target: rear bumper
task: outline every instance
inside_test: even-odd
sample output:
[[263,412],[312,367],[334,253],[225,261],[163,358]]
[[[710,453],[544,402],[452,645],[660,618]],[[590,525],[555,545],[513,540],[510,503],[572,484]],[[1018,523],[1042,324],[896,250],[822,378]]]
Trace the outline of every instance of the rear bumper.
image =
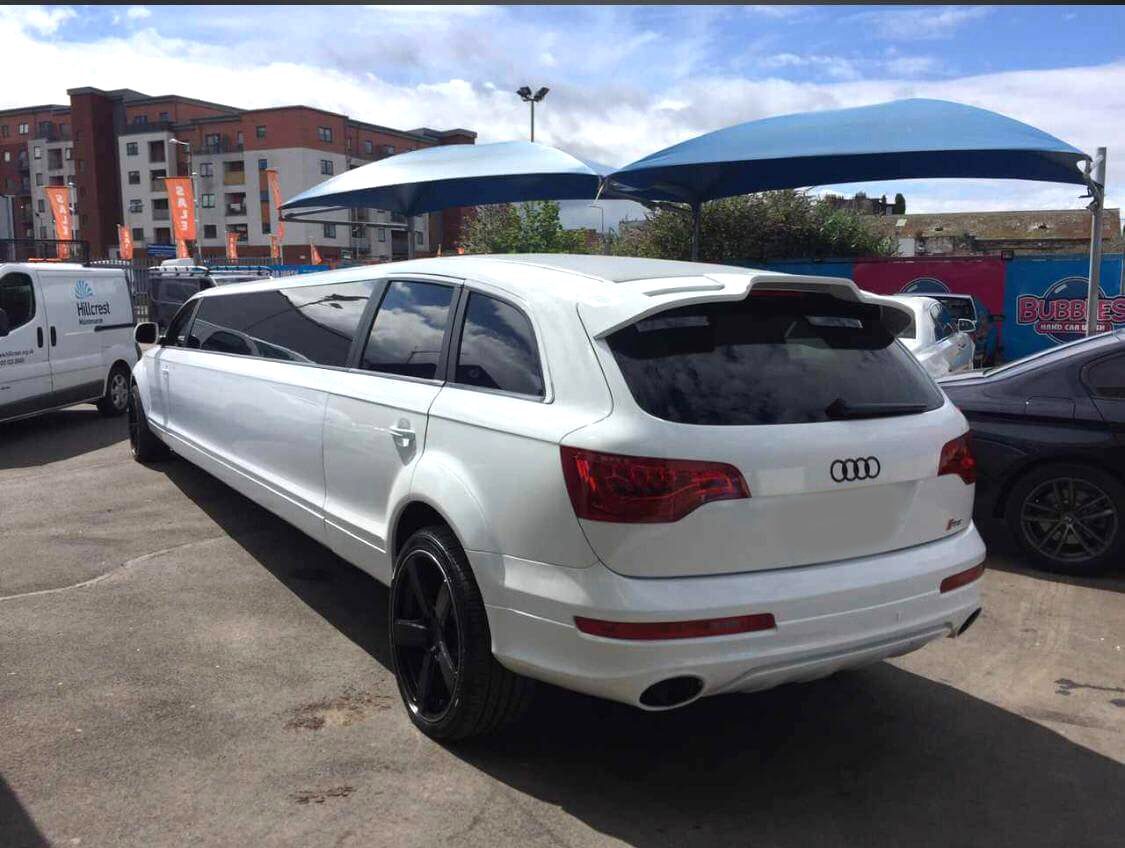
[[[714,577],[643,579],[623,577],[602,566],[566,568],[491,553],[468,553],[487,605],[494,655],[511,670],[578,691],[636,705],[648,686],[674,676],[696,677],[703,683],[701,695],[762,689],[793,681],[809,680],[912,651],[943,635],[955,635],[980,605],[980,580],[942,595],[940,580],[982,562],[986,551],[974,525],[937,542],[886,554],[820,565]],[[729,636],[652,642],[614,640],[580,633],[573,622],[575,616],[627,621],[666,621],[724,617],[759,612],[772,612],[778,625],[773,630]]]

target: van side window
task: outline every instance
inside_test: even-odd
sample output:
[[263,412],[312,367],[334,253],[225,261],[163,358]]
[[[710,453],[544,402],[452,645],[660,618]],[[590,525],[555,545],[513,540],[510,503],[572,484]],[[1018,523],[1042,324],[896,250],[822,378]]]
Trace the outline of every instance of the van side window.
[[464,320],[455,374],[455,383],[538,397],[544,397],[544,386],[534,334],[529,320],[520,310],[500,300],[475,292],[470,294]]
[[374,281],[358,281],[202,298],[192,334],[198,340],[200,349],[296,362],[334,366],[346,366],[350,347],[361,317],[374,286]]
[[29,275],[21,273],[9,273],[0,280],[0,309],[4,310],[8,318],[9,332],[31,321],[35,314],[35,306],[34,287]]
[[394,281],[388,286],[373,323],[360,366],[368,370],[427,379],[435,378],[454,291],[452,287],[438,284],[413,281]]

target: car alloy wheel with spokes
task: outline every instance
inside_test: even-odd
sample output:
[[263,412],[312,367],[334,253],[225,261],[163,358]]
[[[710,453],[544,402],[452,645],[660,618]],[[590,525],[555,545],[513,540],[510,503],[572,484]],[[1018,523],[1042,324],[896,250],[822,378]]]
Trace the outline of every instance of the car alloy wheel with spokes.
[[492,640],[484,602],[467,558],[456,536],[447,526],[435,525],[418,530],[403,544],[397,556],[390,591],[389,641],[398,687],[413,724],[432,738],[449,741],[490,732],[519,717],[528,705],[533,689],[533,682],[502,667],[492,654]]
[[1119,519],[1116,507],[1109,495],[1090,480],[1065,477],[1044,481],[1030,491],[1022,503],[1020,521],[1024,536],[1030,546],[1045,557],[1062,561],[1085,561],[1104,555],[1109,549],[1118,534]]
[[458,694],[458,683],[462,662],[459,623],[449,580],[435,554],[422,549],[414,549],[401,563],[392,596],[392,640],[395,662],[408,708],[426,722],[439,722],[448,712]]

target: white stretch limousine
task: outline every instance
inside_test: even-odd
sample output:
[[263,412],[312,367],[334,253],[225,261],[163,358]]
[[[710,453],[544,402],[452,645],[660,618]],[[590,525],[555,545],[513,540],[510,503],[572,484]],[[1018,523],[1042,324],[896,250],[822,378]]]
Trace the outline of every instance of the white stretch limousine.
[[[907,653],[942,635],[959,635],[976,619],[984,548],[971,519],[975,474],[965,420],[894,337],[905,317],[898,307],[841,279],[791,276],[720,266],[592,256],[445,257],[235,285],[202,292],[187,303],[135,370],[130,436],[138,460],[156,460],[171,447],[390,586],[389,641],[400,690],[413,722],[435,738],[456,738],[493,729],[520,712],[535,678],[649,709],[673,708],[705,695],[755,690]],[[138,329],[138,342],[155,339],[152,324]]]

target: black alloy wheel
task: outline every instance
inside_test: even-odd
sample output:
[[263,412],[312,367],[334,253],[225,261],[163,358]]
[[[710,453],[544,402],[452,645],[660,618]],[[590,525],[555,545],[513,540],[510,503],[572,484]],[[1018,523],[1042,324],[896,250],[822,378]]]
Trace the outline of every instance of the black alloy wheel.
[[395,662],[408,708],[426,722],[436,723],[446,716],[457,694],[462,663],[461,638],[458,614],[452,599],[451,585],[436,556],[429,551],[419,548],[411,551],[399,566],[400,574],[396,577],[392,601],[392,640]]
[[534,682],[503,668],[492,654],[492,641],[485,605],[468,560],[455,534],[447,526],[435,525],[416,531],[402,546],[396,558],[390,592],[389,635],[391,655],[400,693],[412,722],[425,734],[437,740],[451,741],[488,733],[518,718],[529,704]]
[[1013,490],[1008,512],[1009,525],[1022,548],[1040,563],[1051,569],[1077,574],[1098,572],[1116,560],[1123,545],[1122,510],[1125,506],[1125,487],[1101,470],[1080,466],[1049,466],[1023,480]]

